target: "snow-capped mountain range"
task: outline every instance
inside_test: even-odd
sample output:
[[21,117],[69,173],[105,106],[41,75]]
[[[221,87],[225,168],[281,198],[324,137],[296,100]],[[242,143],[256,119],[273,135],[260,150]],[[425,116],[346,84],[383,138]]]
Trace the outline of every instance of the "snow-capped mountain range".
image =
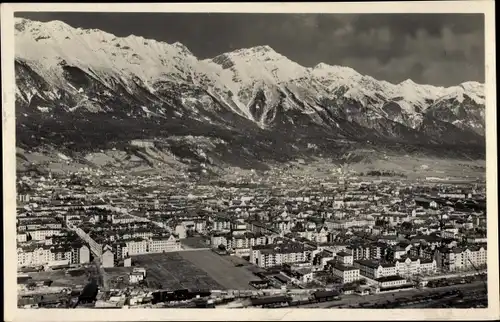
[[451,87],[440,87],[418,84],[410,80],[394,84],[363,75],[349,67],[333,66],[321,63],[313,67],[301,66],[266,45],[238,50],[209,59],[199,60],[181,43],[170,44],[132,35],[123,38],[95,29],[88,30],[72,27],[60,21],[42,22],[15,18],[16,91],[17,114],[21,122],[28,117],[32,123],[40,119],[48,122],[70,114],[79,119],[100,117],[124,120],[146,120],[161,127],[169,123],[191,120],[197,124],[209,124],[213,127],[231,131],[254,131],[260,133],[292,132],[302,136],[314,133],[335,138],[392,140],[411,143],[484,144],[484,83],[467,82]]

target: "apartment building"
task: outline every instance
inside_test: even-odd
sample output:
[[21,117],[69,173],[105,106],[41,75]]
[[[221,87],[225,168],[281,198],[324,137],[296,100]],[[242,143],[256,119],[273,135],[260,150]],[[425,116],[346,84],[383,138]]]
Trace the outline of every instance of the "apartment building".
[[346,229],[354,227],[370,226],[374,226],[375,224],[375,220],[373,219],[357,219],[352,218],[348,219],[334,220],[329,222],[328,226],[334,229]]
[[51,266],[61,264],[78,264],[88,263],[90,260],[90,251],[88,247],[79,243],[77,243],[70,245],[49,245],[37,246],[17,247],[17,267],[30,267],[43,265],[47,265]]
[[360,268],[360,274],[369,278],[374,279],[384,277],[397,275],[402,276],[415,276],[422,273],[424,275],[436,272],[437,268],[436,261],[432,259],[415,258],[405,257],[394,261],[395,262],[389,262],[383,263],[373,260],[359,260],[354,262],[354,266]]
[[153,237],[155,233],[153,231],[145,229],[138,229],[134,230],[117,231],[117,236],[121,239],[134,239],[138,238],[142,239],[151,238]]
[[297,243],[283,243],[281,244],[258,245],[251,248],[250,253],[250,262],[260,267],[266,268],[288,263],[305,262],[306,256],[304,245]]
[[17,230],[20,231],[32,230],[43,229],[62,229],[63,227],[61,222],[60,222],[54,217],[38,216],[40,217],[22,217],[17,219]]
[[129,256],[138,255],[149,253],[159,253],[164,252],[177,251],[181,249],[181,245],[179,240],[172,235],[168,236],[154,236],[150,238],[146,239],[137,238],[135,239],[121,241],[113,246],[113,252],[116,253],[118,258],[125,258]]
[[266,237],[262,235],[260,236],[248,236],[245,235],[241,236],[236,236],[228,240],[228,248],[233,249],[249,248],[256,245],[264,245],[268,242],[267,241]]
[[125,240],[120,243],[122,247],[121,248],[121,254],[122,258],[123,258],[134,255],[138,255],[147,253],[148,248],[148,244],[147,240],[138,238],[135,239],[127,240]]
[[115,265],[115,256],[111,250],[111,249],[105,247],[101,260],[102,264],[103,267],[106,268],[114,267]]
[[23,231],[23,232],[26,236],[27,241],[28,240],[33,240],[42,241],[46,239],[48,237],[56,235],[61,235],[63,230],[59,229],[47,228],[41,228],[43,229],[27,230]]
[[356,267],[343,265],[337,262],[334,262],[330,264],[330,268],[333,275],[341,279],[343,284],[348,283],[349,283],[360,280],[361,276],[360,275],[360,269]]
[[289,232],[294,227],[294,223],[289,219],[280,219],[272,222],[272,227],[281,231],[285,232]]
[[222,244],[227,249],[248,249],[254,246],[259,245],[264,245],[268,243],[268,239],[265,235],[246,232],[238,235],[233,235],[228,233],[224,234],[216,234],[211,237],[211,246],[215,248]]
[[299,236],[300,236],[314,242],[320,243],[324,243],[328,241],[328,237],[329,233],[327,228],[328,227],[324,226],[323,227],[315,228],[309,228],[299,232]]
[[22,243],[27,241],[28,237],[28,234],[24,232],[18,232],[16,236],[16,239],[18,243]]
[[148,241],[148,252],[151,253],[169,252],[173,251],[177,251],[181,250],[181,244],[179,240],[177,239],[172,235],[168,236],[170,237],[161,236],[163,237],[153,237],[149,240]]
[[227,218],[221,217],[216,217],[213,223],[213,230],[218,231],[225,231],[230,230],[231,226],[231,220]]
[[395,265],[391,263],[381,263],[377,261],[373,260],[356,260],[353,265],[360,270],[360,275],[364,276],[371,279],[375,279],[388,276],[392,276],[397,274],[397,269]]
[[420,273],[420,259],[418,258],[413,258],[407,257],[405,258],[401,258],[395,261],[396,273],[397,275],[404,276],[414,276]]
[[42,246],[38,247],[17,247],[17,264],[18,268],[23,267],[30,267],[35,266],[46,265],[51,262],[56,260],[54,254],[51,250],[51,246]]
[[111,218],[111,223],[114,224],[128,224],[136,222],[137,220],[136,218],[128,215],[121,215],[113,214]]
[[467,248],[455,247],[450,248],[444,247],[438,248],[435,253],[435,258],[438,268],[443,271],[451,271],[449,272],[457,271],[470,270],[482,268],[487,264],[487,251],[486,246],[475,245],[466,247]]
[[26,203],[30,202],[30,198],[31,199],[29,194],[17,194],[17,201],[21,203]]
[[353,255],[344,251],[341,251],[336,254],[334,258],[335,258],[335,260],[344,265],[350,266],[353,265],[354,259]]
[[332,260],[335,258],[335,254],[331,251],[327,250],[321,250],[314,253],[313,254],[313,263],[317,268],[322,269],[327,265],[327,262]]
[[429,274],[433,274],[437,272],[437,264],[435,259],[427,258],[420,258],[420,274],[425,275]]
[[265,223],[258,221],[249,221],[247,225],[247,229],[255,233],[262,234],[274,234],[279,232],[279,230]]
[[347,246],[346,251],[347,252],[353,255],[353,260],[370,259],[371,259],[371,249],[370,245],[366,244],[358,244],[354,245],[351,245]]
[[467,243],[474,244],[480,244],[487,243],[487,237],[485,236],[475,235],[473,236],[468,236],[465,238]]

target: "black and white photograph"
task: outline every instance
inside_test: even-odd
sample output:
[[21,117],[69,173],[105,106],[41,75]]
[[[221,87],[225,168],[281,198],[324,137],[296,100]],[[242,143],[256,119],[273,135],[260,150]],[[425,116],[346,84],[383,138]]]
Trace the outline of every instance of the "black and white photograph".
[[[67,319],[79,309],[183,309],[232,309],[233,319],[243,318],[244,309],[293,312],[297,309],[332,309],[325,312],[383,309],[469,309],[463,313],[498,312],[498,256],[496,181],[496,163],[496,113],[494,85],[494,55],[491,20],[485,13],[489,0],[479,10],[458,12],[323,12],[318,2],[316,12],[265,12],[243,12],[227,10],[188,11],[78,10],[79,5],[64,11],[17,10],[14,4],[9,22],[12,56],[1,60],[12,69],[8,92],[12,110],[3,107],[3,121],[12,120],[12,132],[4,132],[4,186],[12,192],[12,206],[3,213],[12,222],[3,233],[13,246],[8,255],[9,266],[18,255],[11,300],[20,311],[44,309],[37,319],[63,308]],[[11,182],[6,183],[6,158],[9,158]],[[342,10],[342,4],[328,6]]]

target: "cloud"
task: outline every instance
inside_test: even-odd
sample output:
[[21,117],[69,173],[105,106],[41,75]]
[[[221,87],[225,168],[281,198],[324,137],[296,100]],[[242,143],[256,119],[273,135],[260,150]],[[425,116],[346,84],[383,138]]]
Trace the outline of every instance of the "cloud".
[[335,58],[336,63],[354,68],[360,72],[381,79],[397,82],[410,78],[417,82],[441,85],[451,85],[470,80],[484,81],[484,24],[480,15],[359,15],[348,20],[345,25],[339,28],[324,32],[323,37],[330,40],[321,44],[320,51],[326,53]]
[[440,85],[454,85],[464,81],[473,80],[484,82],[484,15],[480,14],[274,14],[164,13],[151,14],[143,13],[53,13],[40,12],[21,15],[40,20],[60,19],[76,27],[101,29],[122,36],[134,34],[169,42],[179,41],[185,45],[199,58],[207,58],[240,48],[261,45],[269,45],[279,52],[300,64],[311,67],[321,62],[329,64],[349,66],[364,74],[395,83],[410,78],[416,82]]

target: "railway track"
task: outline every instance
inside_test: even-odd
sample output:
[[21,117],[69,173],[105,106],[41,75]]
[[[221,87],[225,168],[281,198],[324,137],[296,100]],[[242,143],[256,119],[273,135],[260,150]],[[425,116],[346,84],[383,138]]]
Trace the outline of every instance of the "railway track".
[[[389,305],[396,303],[409,303],[415,300],[428,298],[429,299],[438,299],[448,292],[459,290],[464,294],[464,298],[468,298],[472,294],[484,294],[485,292],[483,283],[481,281],[477,281],[470,284],[462,284],[437,288],[427,289],[416,289],[391,293],[375,294],[363,296],[355,295],[350,295],[342,296],[341,301],[319,303],[299,306],[302,308],[331,308],[354,307],[360,307],[360,304],[366,304],[362,307],[367,308],[379,306],[382,307],[390,302]],[[414,303],[413,305],[424,304],[423,303]],[[409,307],[402,305],[398,307]],[[432,307],[432,305],[427,305],[427,307]]]

